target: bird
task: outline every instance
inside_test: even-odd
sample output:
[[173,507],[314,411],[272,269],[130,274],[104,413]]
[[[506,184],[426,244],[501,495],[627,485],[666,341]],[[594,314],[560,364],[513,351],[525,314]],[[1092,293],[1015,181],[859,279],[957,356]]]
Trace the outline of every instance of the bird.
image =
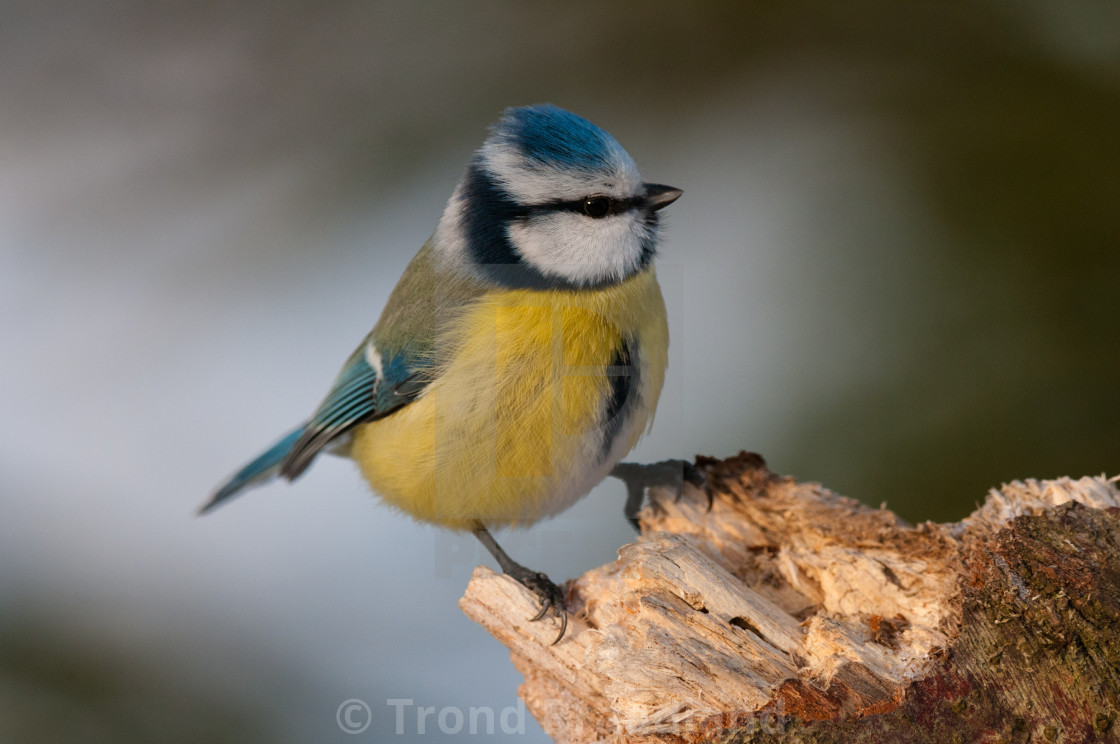
[[380,500],[417,520],[476,535],[506,573],[534,593],[540,602],[539,621],[551,610],[560,622],[559,643],[567,627],[564,592],[543,573],[530,570],[510,558],[494,539],[491,529],[527,526],[569,508],[612,472],[632,486],[626,514],[636,525],[635,483],[640,494],[642,466],[619,464],[651,425],[669,363],[667,314],[654,266],[659,240],[661,210],[681,197],[682,189],[644,181],[633,159],[612,135],[583,117],[549,103],[505,109],[469,162],[432,234],[405,269],[374,327],[347,359],[323,400],[307,419],[219,486],[200,510],[204,514],[244,490],[277,478],[295,480],[324,452],[351,458]]

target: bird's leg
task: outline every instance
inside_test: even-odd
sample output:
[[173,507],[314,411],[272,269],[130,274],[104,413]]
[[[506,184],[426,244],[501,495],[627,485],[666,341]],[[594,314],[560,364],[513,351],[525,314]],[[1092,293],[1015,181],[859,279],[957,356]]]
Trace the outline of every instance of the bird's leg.
[[535,572],[514,561],[500,546],[482,523],[478,522],[472,530],[473,533],[497,561],[505,574],[510,576],[537,595],[541,603],[541,610],[529,621],[539,621],[551,610],[557,615],[561,623],[560,631],[552,645],[558,643],[566,633],[567,619],[564,596],[560,588],[542,572]]
[[704,473],[691,462],[684,460],[668,460],[650,464],[630,463],[619,463],[609,474],[623,481],[627,485],[628,495],[624,510],[625,516],[635,529],[640,532],[640,523],[637,516],[642,506],[647,488],[654,487],[669,487],[676,490],[678,500],[683,492],[685,481],[703,489],[707,494],[709,511],[712,505],[712,494],[707,488]]

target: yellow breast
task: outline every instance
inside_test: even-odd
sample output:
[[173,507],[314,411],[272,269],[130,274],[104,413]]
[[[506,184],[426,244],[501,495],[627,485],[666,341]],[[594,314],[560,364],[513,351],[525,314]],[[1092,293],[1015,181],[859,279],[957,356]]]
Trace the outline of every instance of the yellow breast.
[[[357,427],[350,454],[374,489],[388,502],[419,519],[455,529],[469,529],[476,520],[488,525],[528,524],[565,508],[592,488],[637,441],[652,416],[662,386],[667,359],[668,337],[664,304],[652,269],[619,285],[600,290],[568,291],[505,290],[488,293],[443,325],[436,344],[440,364],[431,384],[417,400],[388,417]],[[623,441],[607,447],[605,414],[612,390],[610,373],[624,342],[634,355],[626,425],[618,429]]]

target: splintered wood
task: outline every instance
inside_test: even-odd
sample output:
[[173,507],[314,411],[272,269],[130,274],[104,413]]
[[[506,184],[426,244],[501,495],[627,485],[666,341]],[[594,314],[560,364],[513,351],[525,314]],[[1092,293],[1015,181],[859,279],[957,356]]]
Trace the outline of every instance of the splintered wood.
[[[537,610],[536,598],[514,581],[479,566],[459,605],[511,651],[513,663],[526,677],[519,693],[545,730],[559,742],[686,742],[739,737],[740,741],[784,741],[800,723],[870,720],[915,703],[915,681],[946,677],[945,661],[963,628],[969,559],[1013,519],[1073,500],[1100,509],[1120,504],[1116,486],[1102,479],[1015,483],[989,495],[988,503],[962,524],[910,526],[885,509],[872,509],[814,484],[800,484],[769,472],[760,458],[745,453],[725,461],[701,460],[709,492],[687,485],[682,494],[656,489],[641,516],[642,534],[619,551],[619,560],[581,575],[568,586],[569,627],[565,638],[555,646],[556,622],[526,622]],[[843,741],[857,741],[856,729],[846,729]]]

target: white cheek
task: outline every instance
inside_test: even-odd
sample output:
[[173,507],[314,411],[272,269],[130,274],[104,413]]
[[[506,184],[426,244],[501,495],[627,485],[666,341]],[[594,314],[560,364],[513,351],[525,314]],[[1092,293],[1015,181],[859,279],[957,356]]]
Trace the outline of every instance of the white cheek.
[[547,276],[553,276],[577,282],[617,281],[623,279],[639,267],[642,259],[642,239],[646,230],[644,225],[637,224],[633,214],[623,214],[597,220],[572,212],[558,212],[526,219],[509,225],[509,236],[515,248],[524,260]]

